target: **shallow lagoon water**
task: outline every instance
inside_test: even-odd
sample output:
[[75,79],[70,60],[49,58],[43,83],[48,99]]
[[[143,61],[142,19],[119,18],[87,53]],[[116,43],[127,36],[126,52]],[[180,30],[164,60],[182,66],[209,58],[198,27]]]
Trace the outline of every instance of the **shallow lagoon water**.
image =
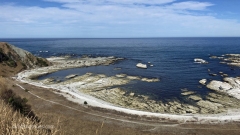
[[[181,100],[181,89],[186,88],[192,91],[195,91],[204,97],[210,90],[199,84],[198,81],[204,78],[207,79],[221,80],[223,78],[218,74],[220,71],[234,77],[240,75],[240,71],[238,67],[231,67],[227,65],[219,63],[220,59],[210,59],[209,57],[212,55],[220,56],[224,54],[233,53],[240,53],[240,38],[144,38],[140,39],[1,39],[5,41],[27,50],[38,56],[46,57],[64,55],[80,56],[85,54],[93,56],[114,56],[124,58],[126,59],[109,66],[99,66],[83,68],[63,70],[38,78],[40,79],[52,77],[56,77],[61,80],[70,74],[77,74],[81,75],[90,72],[98,74],[105,74],[109,76],[121,73],[135,76],[139,76],[151,78],[159,78],[160,82],[149,83],[145,82],[139,82],[137,81],[123,87],[127,90],[146,95],[150,95],[154,98],[161,100],[175,99],[176,98]],[[139,62],[146,63],[151,62],[154,66],[147,69],[140,69],[135,66]],[[201,58],[208,61],[210,64],[198,64],[193,62],[194,58]],[[211,69],[210,73],[215,73],[219,76],[209,76],[208,69]],[[115,70],[115,68],[122,68],[119,70]]]

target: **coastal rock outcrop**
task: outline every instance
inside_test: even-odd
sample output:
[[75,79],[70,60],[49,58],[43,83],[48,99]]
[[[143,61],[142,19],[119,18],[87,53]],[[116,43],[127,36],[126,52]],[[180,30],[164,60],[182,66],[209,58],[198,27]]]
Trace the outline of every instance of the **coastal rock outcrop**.
[[[237,99],[240,99],[240,78],[238,77],[228,77],[228,74],[226,74],[221,71],[219,73],[222,77],[226,77],[222,79],[224,80],[223,81],[215,80],[210,81],[206,86],[208,88],[212,90],[213,90],[224,93]],[[223,55],[220,57],[213,57],[221,60],[221,62],[219,63],[226,64],[232,66],[240,66],[240,54],[225,54],[227,55]],[[232,68],[231,66],[231,70],[235,70]]]
[[[182,101],[175,99],[168,101],[155,100],[151,95],[144,95],[140,94],[136,91],[132,91],[123,87],[130,83],[134,83],[138,81],[142,81],[149,82],[159,81],[159,78],[149,78],[138,76],[132,76],[125,74],[120,74],[109,76],[103,74],[99,74],[87,73],[83,75],[71,78],[59,81],[59,82],[51,78],[43,80],[32,80],[31,77],[50,73],[65,69],[92,66],[109,64],[113,63],[118,60],[122,60],[120,58],[108,57],[87,58],[73,59],[55,57],[47,59],[53,63],[53,65],[48,67],[36,68],[36,69],[24,71],[18,74],[18,79],[27,82],[41,86],[52,88],[63,91],[63,92],[72,93],[72,95],[80,95],[86,97],[91,98],[105,104],[111,104],[125,108],[150,112],[160,113],[183,114],[188,114],[203,113],[201,114],[226,112],[229,107],[239,107],[238,103],[235,99],[221,93],[216,93],[207,95],[205,99],[198,95],[196,91],[190,91],[187,89],[182,89]],[[237,80],[227,80],[233,83]]]
[[208,85],[207,83],[207,88],[217,91],[226,93],[231,96],[236,97],[234,98],[240,99],[240,78],[227,77],[223,79],[225,81],[217,81],[215,80],[211,81]]
[[220,91],[220,92],[229,90],[233,88],[229,83],[220,81],[212,80],[214,81],[211,81],[208,85],[207,83],[207,88],[214,90]]
[[51,65],[51,63],[45,59],[43,58],[37,57],[25,50],[21,49],[17,47],[4,42],[0,42],[0,65],[2,72],[1,70],[0,75],[8,76],[8,74],[16,73],[22,70],[27,69],[39,67],[42,67]]
[[222,61],[220,63],[229,65],[233,66],[237,66],[240,67],[240,54],[227,54],[225,55],[221,56],[223,57],[216,57]]

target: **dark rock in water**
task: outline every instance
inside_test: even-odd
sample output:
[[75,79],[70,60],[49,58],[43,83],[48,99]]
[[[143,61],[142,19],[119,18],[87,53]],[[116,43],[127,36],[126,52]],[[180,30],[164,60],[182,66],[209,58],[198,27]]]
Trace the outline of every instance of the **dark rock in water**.
[[121,68],[117,68],[119,67],[115,68],[113,69],[115,70],[121,70]]
[[225,73],[221,74],[222,77],[228,77],[228,74],[223,74]]
[[217,74],[211,73],[208,74],[211,76],[217,76]]
[[215,59],[219,57],[216,56],[210,56],[211,59]]
[[69,79],[70,79],[75,77],[79,75],[76,74],[71,74],[73,75],[69,75],[64,78]]

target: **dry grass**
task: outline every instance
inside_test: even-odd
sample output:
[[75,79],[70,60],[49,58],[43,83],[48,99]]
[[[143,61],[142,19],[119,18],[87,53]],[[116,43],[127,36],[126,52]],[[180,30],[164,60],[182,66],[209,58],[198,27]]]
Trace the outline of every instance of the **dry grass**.
[[[57,125],[59,125],[59,121],[55,123],[52,123],[55,125],[47,125],[42,122],[38,122],[34,121],[34,120],[22,115],[20,112],[16,111],[14,111],[12,107],[4,102],[1,98],[0,100],[0,134],[9,135],[13,134],[31,135],[35,135],[39,134],[44,135],[48,135],[63,134],[58,130],[61,128]],[[7,82],[4,78],[0,77],[0,93],[8,87],[6,82]],[[58,126],[53,126],[56,125]]]
[[12,108],[8,105],[7,105],[2,101],[0,101],[0,134],[10,135],[11,134],[22,134],[34,135],[39,134],[44,135],[48,135],[53,134],[51,135],[59,134],[57,129],[58,128],[51,125],[44,125],[43,123],[39,123],[35,122],[28,118],[23,116],[18,112],[12,110]]
[[0,76],[0,92],[1,92],[6,89],[8,89],[7,81],[5,80],[6,79]]
[[96,134],[97,135],[102,135],[102,130],[104,125],[104,121],[103,121],[100,128],[100,132],[98,128],[97,127]]

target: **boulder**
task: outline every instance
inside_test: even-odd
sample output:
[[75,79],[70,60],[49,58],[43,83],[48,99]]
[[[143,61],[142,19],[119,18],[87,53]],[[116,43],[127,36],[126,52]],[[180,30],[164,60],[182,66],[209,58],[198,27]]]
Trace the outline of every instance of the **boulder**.
[[133,96],[135,95],[135,93],[131,93],[128,95]]
[[218,91],[224,91],[229,90],[233,88],[229,83],[225,82],[223,82],[214,80],[212,81],[208,84],[207,83],[207,88]]
[[226,77],[228,76],[228,74],[224,74],[221,76]]
[[219,58],[216,56],[212,56],[209,58],[214,59]]
[[123,78],[127,76],[126,74],[117,74],[116,77]]
[[197,58],[196,58],[193,60],[197,63],[203,64],[207,64],[208,62],[205,60]]
[[66,79],[70,79],[75,77],[79,75],[76,74],[73,74],[69,75],[65,77]]
[[133,80],[140,80],[140,77],[136,76],[127,76],[128,79]]
[[202,100],[202,98],[196,95],[190,95],[188,98],[192,100],[197,101]]
[[199,81],[200,84],[205,85],[206,85],[207,79],[203,79]]
[[182,92],[181,95],[185,96],[194,94],[196,92],[190,91],[184,91],[186,92]]
[[156,82],[161,81],[157,78],[151,78],[153,79],[146,78],[142,78],[141,81],[150,82]]
[[139,68],[147,69],[147,65],[145,64],[139,63],[135,66]]
[[213,73],[209,73],[209,76],[217,76],[217,74]]

